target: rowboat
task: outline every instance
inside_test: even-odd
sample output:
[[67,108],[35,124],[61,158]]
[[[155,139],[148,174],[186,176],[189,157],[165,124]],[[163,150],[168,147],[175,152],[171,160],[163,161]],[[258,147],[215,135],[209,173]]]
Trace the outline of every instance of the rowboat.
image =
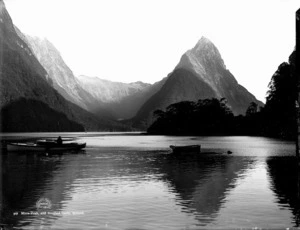
[[201,146],[199,145],[194,145],[178,146],[170,145],[170,147],[173,151],[174,154],[187,153],[200,153]]
[[71,142],[59,144],[53,141],[49,142],[49,141],[40,142],[42,141],[37,141],[37,142],[17,143],[7,143],[7,150],[10,151],[55,151],[74,150],[78,150],[82,149],[86,147],[86,143]]

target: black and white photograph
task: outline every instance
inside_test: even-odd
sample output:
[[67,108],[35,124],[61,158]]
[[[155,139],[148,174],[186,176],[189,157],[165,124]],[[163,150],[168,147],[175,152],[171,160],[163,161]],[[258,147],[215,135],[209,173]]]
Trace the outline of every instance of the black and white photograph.
[[300,83],[300,0],[47,0],[0,0],[0,230],[27,229],[173,230],[222,229],[300,229]]

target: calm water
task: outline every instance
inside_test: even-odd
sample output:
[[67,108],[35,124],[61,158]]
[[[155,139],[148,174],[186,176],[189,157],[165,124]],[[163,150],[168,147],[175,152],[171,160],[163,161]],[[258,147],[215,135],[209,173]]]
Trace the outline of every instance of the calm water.
[[[189,137],[147,136],[118,134],[112,135],[97,133],[87,133],[83,134],[63,134],[63,136],[78,136],[80,141],[87,141],[87,148],[83,151],[75,154],[70,152],[51,156],[10,152],[1,156],[2,164],[2,218],[1,222],[17,228],[28,229],[146,229],[253,228],[275,228],[300,227],[300,176],[295,157],[295,147],[293,143],[263,137]],[[177,158],[170,155],[169,144],[195,144],[200,143],[204,152],[217,152],[223,154],[205,154],[197,157]],[[51,206],[44,209],[37,209],[36,202],[45,197],[51,202]],[[57,134],[21,134],[28,137],[57,136]],[[13,134],[10,138],[17,138],[21,135]],[[225,154],[228,150],[233,151],[232,155]]]

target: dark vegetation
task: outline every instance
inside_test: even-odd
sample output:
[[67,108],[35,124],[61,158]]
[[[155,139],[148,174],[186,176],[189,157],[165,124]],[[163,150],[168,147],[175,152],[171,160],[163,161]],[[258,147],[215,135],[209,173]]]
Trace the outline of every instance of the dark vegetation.
[[198,102],[186,101],[181,102],[173,104],[167,107],[166,111],[158,110],[154,111],[154,116],[158,119],[149,127],[148,132],[150,133],[154,133],[186,135],[190,134],[197,135],[223,135],[227,133],[230,128],[228,124],[232,123],[234,117],[231,111],[227,106],[225,98],[220,100],[214,98],[210,99],[199,100]]
[[289,63],[282,63],[272,77],[269,86],[266,99],[266,103],[264,107],[260,107],[254,102],[250,103],[245,115],[234,116],[231,110],[228,106],[225,98],[219,99],[214,98],[195,101],[185,101],[173,104],[167,107],[165,111],[160,110],[156,110],[153,115],[156,120],[148,129],[148,133],[155,134],[182,135],[255,135],[275,137],[290,139],[296,138],[296,107],[295,105],[297,97],[297,82],[295,72],[295,52],[293,52],[289,59]]
[[1,113],[2,117],[1,122],[1,128],[3,132],[44,132],[42,131],[58,132],[65,131],[70,132],[75,131],[77,132],[84,131],[84,127],[80,124],[67,118],[65,114],[57,111],[51,108],[46,104],[42,102],[37,100],[21,98],[21,99],[10,104],[6,106],[1,109]]

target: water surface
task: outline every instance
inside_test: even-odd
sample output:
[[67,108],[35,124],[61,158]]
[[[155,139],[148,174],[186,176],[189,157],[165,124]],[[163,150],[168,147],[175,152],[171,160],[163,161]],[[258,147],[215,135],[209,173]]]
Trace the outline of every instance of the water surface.
[[[192,137],[152,136],[119,133],[112,135],[108,133],[87,133],[67,134],[61,133],[62,136],[77,136],[79,141],[87,141],[87,148],[79,153],[66,152],[60,155],[30,154],[10,152],[2,157],[2,222],[18,228],[27,229],[43,228],[62,229],[146,229],[253,228],[275,228],[300,227],[299,172],[295,156],[295,147],[292,142],[260,137]],[[173,157],[168,145],[201,144],[203,152],[221,153],[187,157]],[[51,208],[43,210],[37,209],[36,203],[42,198],[47,198],[52,204]],[[57,134],[42,133],[44,134],[12,134],[9,138],[53,136]],[[226,155],[228,150],[233,151],[232,155]]]

